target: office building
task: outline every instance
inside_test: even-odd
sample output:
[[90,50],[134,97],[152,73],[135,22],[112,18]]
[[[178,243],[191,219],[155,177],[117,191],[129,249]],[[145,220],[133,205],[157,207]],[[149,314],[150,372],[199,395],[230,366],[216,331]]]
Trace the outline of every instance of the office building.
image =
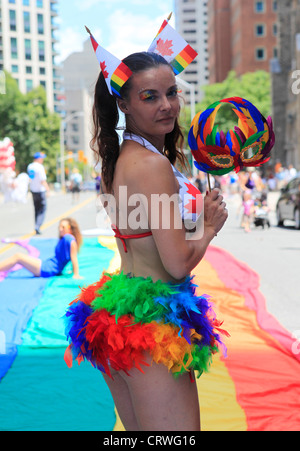
[[209,23],[209,36],[208,43],[210,83],[222,82],[227,76],[230,70],[234,70],[239,76],[245,73],[260,70],[269,71],[270,60],[277,56],[277,36],[278,30],[277,17],[279,1],[273,0],[210,0],[208,9]]
[[59,70],[55,63],[55,58],[57,54],[55,47],[57,41],[55,33],[58,28],[56,24],[55,20],[58,15],[57,10],[57,0],[0,0],[0,71],[7,70],[16,80],[21,92],[25,93],[40,85],[45,88],[47,95],[47,104],[50,111],[58,111],[60,83]]
[[83,52],[75,52],[68,56],[62,63],[62,67],[64,98],[64,103],[63,107],[64,111],[65,130],[64,135],[66,149],[73,152],[75,158],[79,151],[83,151],[90,164],[94,165],[94,157],[90,147],[90,141],[92,137],[92,110],[95,84],[99,75],[99,66],[89,39],[84,42]]
[[[175,11],[176,29],[182,36],[197,52],[198,56],[192,63],[180,76],[184,81],[194,86],[195,90],[195,98],[196,102],[200,102],[204,95],[201,86],[208,84],[209,79],[208,62],[208,0],[175,0]],[[190,103],[190,93],[189,89],[182,87],[187,103]]]

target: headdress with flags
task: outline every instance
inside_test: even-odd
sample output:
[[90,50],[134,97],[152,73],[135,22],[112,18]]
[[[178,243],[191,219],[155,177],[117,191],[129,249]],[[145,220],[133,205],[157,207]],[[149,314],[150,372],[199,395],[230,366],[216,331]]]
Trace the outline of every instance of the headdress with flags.
[[121,88],[125,83],[131,76],[132,72],[123,62],[99,45],[93,36],[88,28],[86,27],[87,30],[90,35],[92,44],[101,68],[103,74],[106,81],[109,92],[117,97],[121,97],[120,92]]
[[[154,53],[159,54],[172,66],[175,76],[179,74],[195,59],[198,54],[169,24],[170,15],[168,19],[164,21],[158,33],[148,50],[149,53]],[[87,27],[86,29],[90,35],[92,44],[108,87],[110,94],[121,97],[120,92],[121,88],[131,76],[132,72],[123,62],[99,45]]]

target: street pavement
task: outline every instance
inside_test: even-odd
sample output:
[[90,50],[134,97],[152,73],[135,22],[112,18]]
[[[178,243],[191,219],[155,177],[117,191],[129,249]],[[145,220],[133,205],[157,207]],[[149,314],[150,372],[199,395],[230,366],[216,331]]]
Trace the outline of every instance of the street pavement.
[[[260,275],[261,291],[265,298],[268,311],[275,316],[282,325],[291,332],[295,333],[300,330],[300,277],[299,266],[300,244],[300,230],[295,230],[292,223],[284,227],[276,227],[275,209],[278,193],[271,193],[268,200],[271,210],[270,215],[271,229],[264,229],[252,227],[251,233],[246,233],[240,226],[241,220],[240,197],[236,195],[226,197],[229,213],[229,218],[225,226],[211,244],[224,249],[241,261],[245,263]],[[102,226],[97,219],[96,196],[94,192],[81,193],[78,201],[73,201],[71,194],[53,193],[49,196],[47,214],[40,239],[57,237],[58,223],[63,216],[71,216],[79,222],[81,230],[92,229]],[[34,223],[33,219],[34,213],[31,197],[29,195],[27,204],[3,204],[0,197],[0,239],[5,238],[18,239],[33,236]],[[11,255],[20,248],[0,243],[0,261]]]

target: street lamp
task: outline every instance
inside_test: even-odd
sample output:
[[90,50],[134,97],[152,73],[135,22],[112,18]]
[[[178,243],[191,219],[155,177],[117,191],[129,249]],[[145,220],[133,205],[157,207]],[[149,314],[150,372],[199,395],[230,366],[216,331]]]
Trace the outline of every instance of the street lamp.
[[64,133],[65,125],[70,121],[76,117],[82,117],[84,116],[84,112],[74,112],[65,118],[61,120],[60,131],[60,159],[61,179],[61,187],[63,192],[65,192],[65,184],[66,186],[65,179],[65,159],[64,152],[65,154]]

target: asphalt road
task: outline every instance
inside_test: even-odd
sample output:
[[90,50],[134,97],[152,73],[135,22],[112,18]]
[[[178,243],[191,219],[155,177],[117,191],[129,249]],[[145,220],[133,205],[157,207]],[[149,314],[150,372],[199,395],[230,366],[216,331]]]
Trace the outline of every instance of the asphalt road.
[[[224,228],[212,244],[226,250],[253,269],[261,276],[261,291],[266,299],[267,307],[270,313],[278,319],[284,327],[292,332],[300,331],[300,273],[299,269],[300,243],[300,231],[294,229],[292,223],[283,228],[277,227],[274,209],[277,197],[277,193],[272,193],[269,198],[269,204],[272,210],[270,214],[271,224],[271,229],[252,228],[251,233],[245,233],[240,226],[240,200],[238,195],[227,198],[229,213],[229,218]],[[71,216],[78,221],[82,230],[91,229],[101,226],[97,220],[96,197],[94,192],[88,192],[80,194],[80,199],[74,203],[71,194],[52,193],[48,199],[48,207],[47,214],[40,239],[57,237],[58,222],[62,217]],[[34,214],[32,202],[29,194],[28,204],[3,204],[0,197],[0,239],[5,238],[19,239],[33,236],[34,223],[33,218]],[[0,261],[16,252],[18,247],[0,243]]]

